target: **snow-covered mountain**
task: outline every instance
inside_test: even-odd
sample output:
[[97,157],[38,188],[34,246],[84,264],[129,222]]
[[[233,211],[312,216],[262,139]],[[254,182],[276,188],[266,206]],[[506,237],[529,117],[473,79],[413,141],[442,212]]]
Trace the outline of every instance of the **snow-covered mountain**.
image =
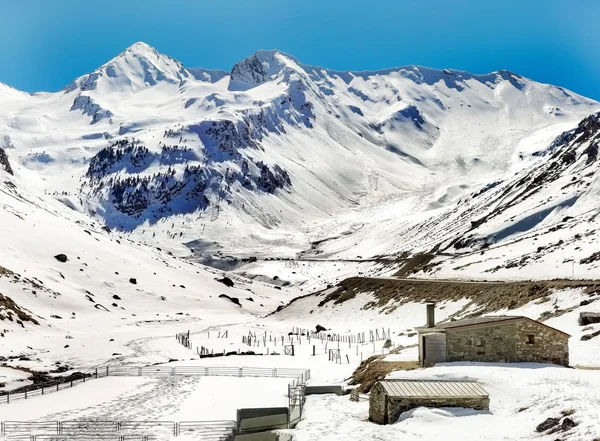
[[[95,71],[79,78],[57,93],[25,94],[0,84],[0,135],[8,135],[13,148],[5,149],[18,181],[55,197],[75,211],[86,213],[113,229],[131,234],[132,238],[184,251],[190,248],[200,254],[221,252],[245,256],[293,256],[302,252],[340,257],[371,256],[415,249],[401,229],[444,210],[455,210],[455,204],[477,189],[539,164],[545,159],[531,153],[545,150],[557,135],[576,126],[583,118],[600,109],[599,103],[561,88],[539,83],[504,70],[483,75],[413,66],[366,72],[341,72],[308,65],[279,51],[260,51],[235,65],[230,72],[189,68],[143,43],[135,44]],[[434,232],[426,238],[435,243]]]

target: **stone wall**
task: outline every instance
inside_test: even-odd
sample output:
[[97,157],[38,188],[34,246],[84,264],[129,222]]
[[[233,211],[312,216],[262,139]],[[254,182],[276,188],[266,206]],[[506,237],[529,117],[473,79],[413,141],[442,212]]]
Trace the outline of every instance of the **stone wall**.
[[506,362],[516,361],[516,353],[517,327],[514,322],[504,324],[500,323],[490,326],[447,330],[446,340],[447,350],[447,361],[451,362],[456,361]]
[[385,424],[385,404],[387,397],[383,388],[380,383],[376,383],[371,389],[369,398],[370,402],[369,409],[369,420],[376,423],[381,424]]
[[548,362],[567,366],[569,362],[568,336],[532,320],[523,319],[515,322],[505,323],[498,323],[488,326],[476,326],[458,329],[448,329],[446,337],[447,351],[447,361],[514,362]]
[[550,328],[529,320],[524,320],[517,323],[516,358],[518,361],[531,362],[545,362],[557,364],[565,366],[569,366],[569,340],[567,336]]
[[431,408],[448,407],[454,407],[469,408],[477,410],[489,410],[489,398],[485,397],[475,398],[464,398],[458,397],[431,399],[421,399],[417,398],[411,399],[405,398],[401,399],[399,398],[387,397],[388,401],[387,412],[387,421],[379,424],[390,424],[395,423],[403,412],[422,406]]

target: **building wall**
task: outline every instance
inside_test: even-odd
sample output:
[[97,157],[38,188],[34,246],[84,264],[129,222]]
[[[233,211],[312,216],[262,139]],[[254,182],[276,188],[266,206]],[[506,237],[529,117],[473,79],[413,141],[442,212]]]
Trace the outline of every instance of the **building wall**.
[[457,397],[433,399],[425,399],[417,398],[413,399],[407,398],[397,398],[387,396],[383,387],[377,382],[370,391],[369,420],[378,424],[391,424],[397,421],[401,413],[420,406],[433,407],[459,407],[472,408],[478,410],[489,410],[489,398],[485,397],[477,398],[467,398]]
[[447,330],[446,340],[447,354],[447,361],[509,362],[517,361],[517,349],[516,345],[517,337],[517,327],[515,323],[510,323],[506,324],[499,324],[487,327],[479,327],[451,330]]
[[517,326],[516,357],[518,361],[535,362],[547,362],[567,366],[569,365],[569,340],[567,336],[535,322],[524,320],[516,324]]
[[567,366],[569,362],[568,336],[533,321],[524,319],[519,321],[506,324],[500,323],[484,327],[476,327],[452,330],[447,330],[446,342],[447,346],[447,361],[512,362],[548,362]]
[[391,424],[396,422],[402,413],[415,408],[423,406],[432,408],[447,407],[454,407],[471,408],[477,410],[489,410],[489,398],[485,397],[477,398],[463,398],[459,397],[430,399],[414,399],[386,397],[388,401],[387,412],[387,424]]
[[371,389],[369,398],[370,402],[369,409],[369,420],[376,423],[381,424],[385,424],[385,407],[386,395],[384,390],[380,383],[376,383]]

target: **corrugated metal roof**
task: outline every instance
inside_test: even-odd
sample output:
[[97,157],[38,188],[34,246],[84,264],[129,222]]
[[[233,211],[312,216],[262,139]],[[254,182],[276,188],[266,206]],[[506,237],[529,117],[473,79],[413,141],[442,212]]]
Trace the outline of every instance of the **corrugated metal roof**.
[[523,319],[526,317],[520,316],[512,316],[501,315],[497,316],[486,316],[467,319],[462,319],[458,320],[450,321],[443,323],[436,324],[436,328],[448,329],[450,328],[466,326],[481,324],[495,323],[504,321],[513,320]]
[[570,335],[558,329],[545,324],[545,323],[523,316],[517,316],[500,315],[496,316],[487,316],[465,319],[453,320],[443,323],[436,324],[434,328],[418,328],[418,330],[436,329],[445,330],[451,330],[455,328],[459,328],[478,325],[484,326],[488,325],[492,326],[498,323],[512,321],[527,320],[535,323],[567,336],[570,337]]
[[388,396],[407,398],[448,398],[452,397],[469,398],[473,398],[488,397],[488,393],[475,381],[434,380],[409,380],[399,379],[397,380],[382,380],[380,382],[385,391]]

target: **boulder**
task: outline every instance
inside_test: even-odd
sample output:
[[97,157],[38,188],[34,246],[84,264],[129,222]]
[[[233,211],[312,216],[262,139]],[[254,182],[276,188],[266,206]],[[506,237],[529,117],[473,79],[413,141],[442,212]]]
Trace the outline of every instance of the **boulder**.
[[129,281],[130,283],[135,285],[136,283],[137,285],[137,281],[136,278],[130,278]]
[[225,298],[232,302],[233,303],[241,307],[241,304],[238,298],[234,297],[231,297],[225,294],[221,294],[220,296],[219,294],[219,298]]
[[316,327],[316,331],[314,332],[318,333],[326,331],[326,328],[321,325],[318,324]]
[[544,422],[540,423],[536,428],[536,431],[541,433],[546,431],[560,424],[560,419],[558,418],[547,418]]
[[67,255],[63,254],[59,254],[54,256],[55,259],[62,263],[66,263],[68,260],[68,259]]
[[599,323],[600,323],[600,313],[596,312],[581,312],[579,316],[579,318],[578,322],[580,326],[585,326],[590,324]]
[[228,287],[232,287],[234,286],[234,282],[228,277],[223,277],[222,279],[218,279],[219,282],[222,283]]
[[565,417],[567,418],[564,418],[561,424],[561,430],[563,431],[567,431],[573,428],[577,425],[571,418]]
[[113,294],[113,299],[117,300],[121,300],[120,296],[119,296],[115,294],[114,296]]

